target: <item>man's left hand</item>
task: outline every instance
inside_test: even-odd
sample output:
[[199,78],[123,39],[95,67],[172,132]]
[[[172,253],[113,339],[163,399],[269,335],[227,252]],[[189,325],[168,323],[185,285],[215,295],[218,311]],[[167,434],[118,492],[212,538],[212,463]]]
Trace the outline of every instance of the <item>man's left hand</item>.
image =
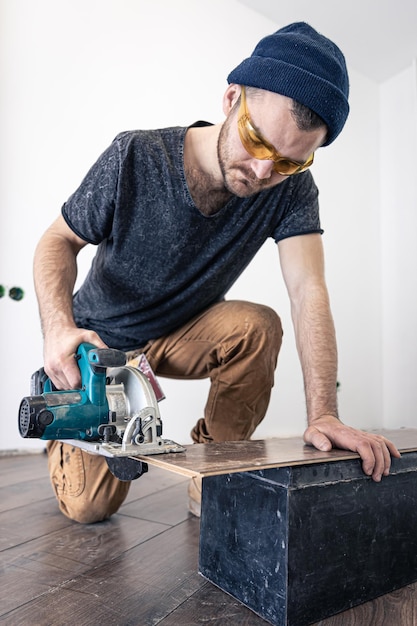
[[329,451],[334,447],[353,451],[358,453],[362,460],[363,472],[377,482],[381,481],[383,475],[388,476],[391,464],[391,456],[400,458],[400,453],[394,444],[383,436],[362,431],[345,425],[332,415],[325,415],[313,421],[304,433],[304,441],[322,451]]

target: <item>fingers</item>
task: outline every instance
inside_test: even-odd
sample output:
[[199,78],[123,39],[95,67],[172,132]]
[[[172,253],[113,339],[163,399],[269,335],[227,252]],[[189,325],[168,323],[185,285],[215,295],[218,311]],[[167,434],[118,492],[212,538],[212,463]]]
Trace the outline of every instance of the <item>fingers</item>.
[[361,457],[362,461],[362,465],[364,473],[372,477],[375,482],[380,482],[383,476],[388,476],[391,465],[391,455],[399,458],[401,455],[393,443],[381,436],[365,433],[363,433],[363,437],[357,446],[357,451]]
[[304,439],[305,443],[311,444],[316,448],[321,451],[330,451],[333,447],[331,442],[326,435],[313,426],[311,426],[304,432]]
[[66,355],[49,363],[45,361],[45,371],[57,389],[61,390],[70,389],[77,389],[81,388],[81,375],[75,356],[75,352],[72,352],[72,354]]
[[361,456],[363,472],[376,482],[380,482],[383,476],[388,476],[391,465],[391,457],[400,458],[400,453],[394,444],[383,436],[362,431],[346,426],[335,418],[327,417],[323,419],[318,419],[305,431],[304,441],[323,451],[328,451],[334,446],[338,448],[355,451]]
[[45,371],[57,389],[61,390],[70,389],[76,389],[81,387],[81,374],[75,356],[79,345],[84,342],[92,344],[100,348],[106,348],[107,346],[95,332],[76,328],[73,328],[51,335],[45,338],[44,349],[44,365]]
[[391,463],[391,459],[388,452],[388,459],[383,449],[387,450],[385,446],[380,445],[378,442],[370,441],[363,441],[358,444],[357,451],[361,457],[362,461],[362,465],[364,473],[372,477],[374,481],[379,482],[383,475],[388,475]]

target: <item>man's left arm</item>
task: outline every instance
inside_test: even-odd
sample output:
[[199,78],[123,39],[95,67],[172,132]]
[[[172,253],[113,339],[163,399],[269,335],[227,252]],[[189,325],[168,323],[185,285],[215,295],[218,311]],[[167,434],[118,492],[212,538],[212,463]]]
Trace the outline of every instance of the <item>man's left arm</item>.
[[321,237],[318,233],[292,237],[283,240],[278,243],[281,266],[291,303],[291,310],[298,352],[302,368],[305,388],[308,422],[308,426],[304,434],[304,441],[325,452],[333,447],[355,451],[360,455],[364,472],[378,482],[385,475],[389,473],[391,462],[391,455],[399,458],[400,454],[394,444],[382,436],[362,431],[345,425],[339,420],[337,405],[337,350],[334,326],[330,306],[324,271],[324,258]]

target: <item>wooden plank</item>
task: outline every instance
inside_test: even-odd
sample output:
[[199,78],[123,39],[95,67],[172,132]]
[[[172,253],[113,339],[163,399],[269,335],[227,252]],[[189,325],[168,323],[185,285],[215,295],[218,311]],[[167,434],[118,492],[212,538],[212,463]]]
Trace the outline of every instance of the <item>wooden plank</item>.
[[[0,601],[0,622],[6,626],[28,626],[26,624],[72,626],[132,625],[149,626],[156,625],[207,583],[197,574],[197,558],[199,531],[198,519],[191,517],[177,526],[165,530],[138,545],[128,547],[123,544],[126,524],[140,527],[140,520],[125,517],[117,533],[111,533],[111,522],[91,527],[80,527],[82,533],[99,534],[100,546],[96,542],[92,549],[100,547],[100,555],[90,561],[88,568],[76,562],[63,578],[58,571],[54,574],[52,561],[43,563],[42,569],[50,574],[46,577],[32,572],[31,585],[27,585],[30,572],[21,571],[22,578],[20,583],[13,580],[8,581],[8,602]],[[74,554],[73,548],[68,544],[68,561]],[[85,551],[89,550],[90,541],[86,538]],[[59,568],[59,558],[55,557],[56,568]],[[49,586],[40,589],[40,581]],[[16,599],[16,590],[22,594]],[[38,586],[35,590],[35,580]]]
[[60,512],[55,498],[51,497],[48,501],[42,500],[28,503],[24,505],[24,513],[22,513],[22,506],[10,509],[0,513],[0,553],[5,550],[12,548],[21,544],[25,544],[33,540],[64,529],[74,524]]
[[186,477],[179,475],[178,473],[168,472],[165,469],[152,466],[147,473],[144,473],[140,478],[133,481],[132,482],[127,496],[122,507],[147,496],[167,489],[171,487],[174,487],[182,482],[187,481]]
[[35,480],[12,484],[8,487],[0,487],[0,512],[8,511],[31,503],[48,500],[54,498],[53,491],[50,482],[49,477],[42,477]]
[[416,626],[417,622],[417,584],[413,584],[380,597],[361,605],[315,623],[311,626],[361,626],[365,625],[386,626]]
[[[207,624],[212,626],[267,626],[268,622],[252,612],[239,602],[213,585],[207,583],[202,588],[158,624],[158,626],[193,626]],[[339,614],[312,624],[311,626],[362,626],[366,625],[389,626],[417,626],[417,583],[391,593]]]
[[206,582],[205,585],[159,623],[158,626],[192,626],[208,624],[211,626],[223,626],[227,625],[246,626],[268,626],[268,622],[264,620],[231,596],[223,592],[217,587]]
[[[163,491],[159,491],[126,504],[119,510],[119,514],[138,518],[142,520],[156,521],[160,523],[173,526],[178,524],[187,519],[190,515],[186,506],[188,481],[183,481],[179,484],[173,485]],[[149,479],[149,484],[152,485],[152,480]],[[163,473],[169,474],[167,471]]]
[[47,475],[47,455],[43,453],[13,454],[7,455],[6,453],[0,455],[0,487],[7,486],[22,482],[30,481],[43,476]]
[[[10,624],[61,624],[59,613],[49,613],[49,621],[37,621],[35,612],[29,620],[31,601],[38,607],[38,598],[43,596],[45,607],[52,607],[51,597],[59,597],[58,591],[70,581],[79,580],[80,591],[83,586],[84,576],[98,568],[106,570],[111,562],[134,550],[140,551],[142,543],[147,544],[153,538],[164,534],[170,527],[160,523],[117,514],[109,520],[98,524],[84,525],[74,523],[36,539],[23,543],[0,553],[0,620],[3,625],[5,618],[11,611]],[[112,596],[110,588],[102,584],[102,597],[105,601],[107,592]],[[19,606],[25,617],[22,621],[14,618],[14,610],[19,615]],[[78,621],[69,614],[68,624],[81,624],[86,622]],[[78,600],[73,596],[73,608],[83,604],[78,593]],[[139,557],[135,564],[141,572],[141,563]],[[160,553],[160,559],[165,558],[165,553]],[[67,610],[64,604],[62,612]],[[102,624],[108,624],[103,618]],[[124,586],[121,579],[119,585]]]
[[[146,463],[188,476],[208,476],[265,469],[273,467],[284,467],[355,459],[360,457],[357,453],[339,449],[334,449],[329,452],[322,452],[313,447],[304,444],[302,437],[274,438],[269,439],[219,443],[187,445],[185,453],[174,453],[136,457]],[[397,429],[372,431],[388,438],[403,452],[417,451],[417,429]]]

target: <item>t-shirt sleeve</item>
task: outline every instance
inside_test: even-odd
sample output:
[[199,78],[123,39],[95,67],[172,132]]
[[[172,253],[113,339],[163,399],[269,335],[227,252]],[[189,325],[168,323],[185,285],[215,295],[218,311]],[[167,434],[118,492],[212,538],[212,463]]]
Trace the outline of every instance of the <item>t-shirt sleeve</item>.
[[69,198],[62,208],[62,214],[69,227],[81,238],[89,243],[97,245],[110,235],[112,228],[114,213],[115,200],[117,192],[120,162],[117,138],[103,153],[89,171],[78,188]]
[[288,202],[283,217],[274,232],[273,236],[276,242],[289,237],[305,234],[319,233],[323,233],[320,223],[318,195],[318,189],[310,172],[308,171],[301,174],[295,175],[291,178],[291,186],[289,190]]

